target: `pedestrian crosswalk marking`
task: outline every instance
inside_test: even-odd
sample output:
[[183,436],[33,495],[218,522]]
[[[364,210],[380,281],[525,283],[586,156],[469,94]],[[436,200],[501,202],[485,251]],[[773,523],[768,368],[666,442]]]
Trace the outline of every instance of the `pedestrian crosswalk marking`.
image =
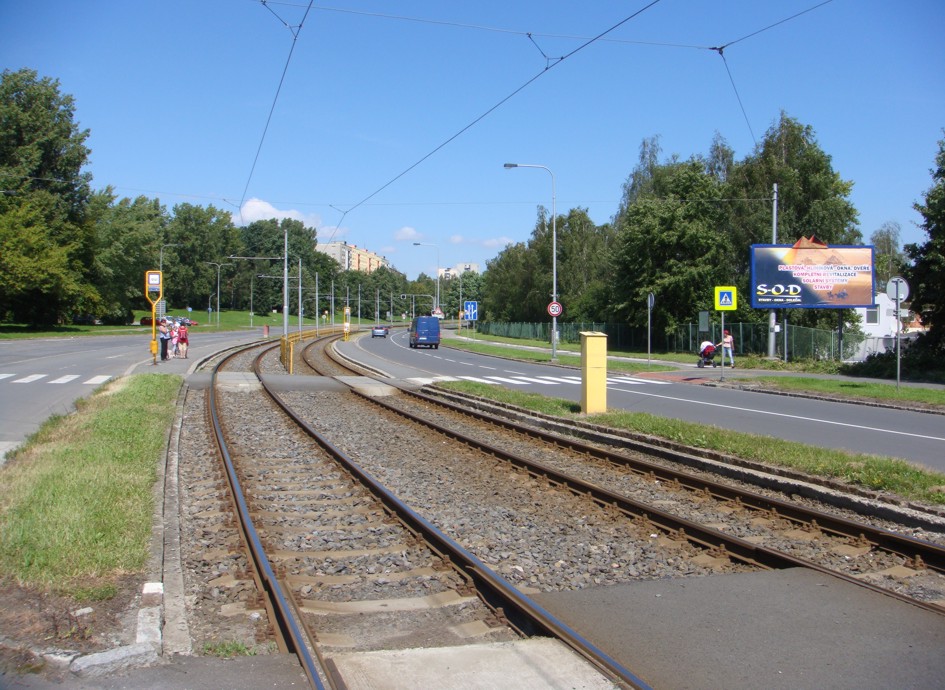
[[[48,378],[49,374],[35,374],[24,376],[20,378],[14,378],[17,374],[11,374],[5,373],[0,375],[0,381],[7,379],[12,379],[9,383],[33,383]],[[53,384],[64,385],[80,379],[81,375],[75,374],[70,375],[64,375],[57,378],[45,381],[46,384]],[[100,385],[112,379],[113,375],[98,375],[81,382],[84,385]]]

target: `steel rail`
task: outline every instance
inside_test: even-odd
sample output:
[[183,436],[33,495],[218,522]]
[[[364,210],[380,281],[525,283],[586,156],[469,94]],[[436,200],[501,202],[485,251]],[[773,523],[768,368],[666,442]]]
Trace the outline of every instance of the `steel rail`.
[[669,536],[709,550],[709,555],[717,557],[731,557],[756,566],[771,569],[798,567],[806,568],[944,616],[945,610],[936,604],[919,600],[839,572],[813,562],[758,545],[661,510],[560,472],[554,469],[466,436],[455,429],[441,425],[392,406],[378,398],[368,396],[354,390],[352,392],[372,404],[426,427],[435,429],[447,437],[493,455],[525,470],[534,476],[568,488],[576,494],[589,496],[603,506],[609,506],[644,520],[661,529]]
[[[687,472],[664,467],[656,463],[596,447],[569,436],[519,424],[514,421],[471,408],[469,397],[451,391],[445,394],[462,399],[457,403],[387,381],[406,395],[484,422],[601,460],[626,467],[634,472],[666,482],[672,482],[693,492],[699,492],[758,511],[769,517],[791,520],[802,526],[845,538],[902,557],[918,568],[924,567],[945,575],[945,547],[930,542],[851,520],[697,476]],[[692,452],[685,452],[621,435],[620,441],[628,450],[684,465],[691,464],[692,459],[705,459]],[[567,425],[563,421],[535,413],[519,411],[549,423]],[[341,366],[352,366],[340,361],[332,350],[328,353]],[[590,431],[582,427],[574,429],[575,433],[587,435]]]
[[[702,493],[764,513],[771,517],[791,520],[803,526],[814,527],[820,531],[866,543],[914,562],[919,559],[924,566],[945,575],[945,548],[937,544],[837,516],[700,477],[684,471],[675,470],[638,458],[633,458],[615,451],[609,451],[560,434],[526,426],[422,392],[402,388],[403,393],[454,412],[510,430],[535,439],[625,467],[638,474],[652,477],[657,480],[676,483],[690,491]],[[620,436],[620,441],[630,450],[686,465],[695,455]]]
[[[223,462],[232,497],[235,503],[239,525],[271,612],[279,635],[288,651],[297,656],[311,687],[317,690],[325,690],[319,674],[319,666],[312,657],[295,620],[288,601],[266,556],[264,548],[253,523],[234,465],[225,441],[216,399],[216,385],[218,373],[228,361],[245,351],[259,346],[253,345],[242,350],[236,351],[219,361],[213,369],[207,399],[208,416],[212,426],[217,447]],[[269,347],[260,354],[260,358],[269,351],[278,348],[278,344]]]
[[301,417],[260,377],[261,384],[271,397],[292,419],[368,489],[411,531],[422,537],[434,550],[451,563],[469,580],[474,582],[478,593],[488,605],[524,634],[533,635],[539,634],[559,639],[606,675],[626,687],[642,689],[651,688],[646,682],[526,595],[520,592],[475,556],[406,504]]

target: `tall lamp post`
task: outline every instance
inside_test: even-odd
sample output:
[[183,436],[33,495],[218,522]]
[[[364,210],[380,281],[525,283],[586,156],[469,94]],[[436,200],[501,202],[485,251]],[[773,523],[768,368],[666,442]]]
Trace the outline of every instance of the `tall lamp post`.
[[[551,177],[552,185],[552,298],[552,302],[558,302],[557,287],[557,262],[556,239],[556,202],[555,179],[554,173],[547,167],[543,165],[531,164],[505,163],[504,166],[507,169],[518,168],[535,168],[542,169],[548,172]],[[556,362],[557,342],[557,319],[556,315],[552,315],[552,335],[551,339],[552,349],[551,360]]]
[[181,246],[181,243],[169,243],[162,245],[160,250],[159,265],[159,271],[163,272],[163,257],[164,249],[168,247],[172,247]]
[[220,309],[220,271],[223,266],[232,266],[232,263],[227,263],[209,262],[205,261],[204,263],[211,265],[215,265],[217,268],[217,279],[216,300],[217,312],[216,324],[219,329],[220,321],[219,315]]
[[437,260],[436,273],[436,291],[434,308],[440,308],[440,282],[439,278],[440,268],[440,262],[439,247],[435,244],[415,242],[414,241],[413,246],[426,246],[435,248]]

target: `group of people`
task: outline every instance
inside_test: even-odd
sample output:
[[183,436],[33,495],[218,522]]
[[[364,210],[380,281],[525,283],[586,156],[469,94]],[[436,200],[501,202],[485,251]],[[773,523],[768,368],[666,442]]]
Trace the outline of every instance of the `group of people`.
[[189,344],[189,333],[186,323],[172,319],[168,320],[162,318],[158,325],[158,337],[160,341],[160,347],[161,361],[166,361],[172,358],[187,358],[187,352]]

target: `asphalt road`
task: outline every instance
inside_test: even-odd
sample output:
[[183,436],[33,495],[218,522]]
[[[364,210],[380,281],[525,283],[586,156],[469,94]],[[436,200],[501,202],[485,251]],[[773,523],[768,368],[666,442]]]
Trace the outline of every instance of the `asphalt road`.
[[151,332],[147,327],[134,334],[119,335],[0,340],[0,462],[6,453],[20,444],[51,416],[68,414],[75,410],[75,401],[88,396],[108,380],[131,373],[147,371],[165,371],[184,375],[191,364],[211,352],[261,337],[262,330],[214,333],[201,332],[198,328],[191,328],[190,357],[186,360],[174,360],[154,366],[150,350]]
[[[697,384],[720,380],[721,369],[696,369],[694,355],[692,367],[670,375],[610,376],[608,380],[607,407],[643,412],[824,447],[902,458],[940,471],[945,471],[945,416],[939,415],[752,392]],[[354,338],[343,345],[346,351],[394,377],[422,382],[444,377],[481,381],[580,402],[581,396],[580,369],[507,360],[450,348],[410,350],[405,332],[395,330],[389,338]],[[726,372],[727,378],[747,373],[740,370]]]
[[[694,356],[692,368],[670,375],[610,376],[607,393],[607,407],[644,412],[815,445],[902,458],[945,472],[945,416],[764,394],[695,384],[719,379],[720,369],[696,369]],[[149,348],[150,332],[144,328],[139,334],[0,341],[0,455],[20,444],[53,414],[70,414],[77,399],[90,395],[97,387],[114,377],[144,371],[165,371],[186,375],[190,366],[205,355],[230,346],[260,339],[263,329],[214,334],[192,329],[191,358],[153,366]],[[448,348],[411,350],[404,331],[394,331],[389,338],[354,337],[340,347],[393,377],[423,383],[442,377],[477,380],[580,402],[581,398],[580,370],[572,368],[512,361]],[[741,369],[726,376],[743,375]]]

